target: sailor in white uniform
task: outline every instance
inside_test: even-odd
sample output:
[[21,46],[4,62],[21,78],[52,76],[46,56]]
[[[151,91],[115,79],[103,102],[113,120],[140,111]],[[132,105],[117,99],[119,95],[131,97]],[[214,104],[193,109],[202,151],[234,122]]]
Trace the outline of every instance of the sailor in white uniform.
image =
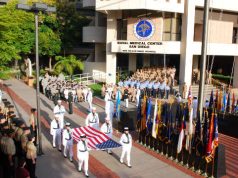
[[139,86],[136,90],[136,107],[138,107],[140,98],[141,92],[139,88]]
[[64,118],[65,110],[64,106],[61,105],[62,101],[60,100],[58,100],[57,103],[58,103],[54,108],[53,113],[54,111],[54,115],[58,115],[59,117],[60,128],[63,129],[64,127]]
[[93,95],[90,87],[89,89],[88,87],[87,100],[89,107],[89,111],[91,112],[92,111],[92,107]]
[[82,134],[81,136],[80,134],[80,139],[77,145],[77,157],[79,161],[78,164],[78,171],[81,172],[82,170],[82,164],[84,164],[84,172],[86,177],[89,177],[88,172],[88,166],[89,154],[89,150],[87,142],[86,135]]
[[193,119],[196,119],[197,117],[197,113],[198,101],[197,96],[194,96],[193,99],[192,103],[193,113]]
[[129,131],[128,127],[125,127],[124,129],[124,133],[122,135],[120,139],[120,143],[122,144],[122,153],[120,159],[120,161],[123,165],[123,159],[126,153],[127,157],[127,165],[130,169],[132,167],[130,161],[130,156],[132,145],[132,138],[130,134],[129,135]]
[[53,148],[57,147],[55,146],[58,145],[58,150],[61,151],[61,131],[59,119],[59,115],[55,115],[55,117],[51,122],[50,133],[53,137]]
[[105,112],[107,116],[111,119],[111,123],[113,118],[114,112],[114,104],[112,100],[109,100],[107,106],[106,104]]
[[[113,130],[111,122],[109,117],[106,117],[105,119],[105,123],[103,124],[102,125],[100,130],[110,138],[112,138]],[[107,152],[110,154],[112,154],[111,149],[107,149]]]
[[86,126],[90,126],[98,130],[99,128],[99,117],[97,113],[96,112],[96,107],[93,107],[92,109],[92,113],[91,111],[86,118],[85,123]]
[[73,144],[72,131],[70,127],[71,124],[70,123],[66,123],[66,127],[63,131],[63,139],[64,153],[64,157],[67,158],[67,153],[69,153],[69,158],[72,163],[73,159]]

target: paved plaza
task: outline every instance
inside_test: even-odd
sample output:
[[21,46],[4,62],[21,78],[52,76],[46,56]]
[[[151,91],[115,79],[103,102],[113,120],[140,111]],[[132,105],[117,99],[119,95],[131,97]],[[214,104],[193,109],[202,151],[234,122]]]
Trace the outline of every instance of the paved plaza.
[[[135,142],[132,151],[132,167],[131,169],[124,165],[120,164],[119,160],[121,149],[114,149],[112,156],[102,151],[91,151],[90,156],[89,163],[90,177],[142,177],[167,177],[165,178],[174,177],[201,177],[192,172],[160,156],[160,157],[151,151],[144,148]],[[42,133],[43,149],[44,155],[39,157],[37,161],[37,169],[36,174],[40,177],[48,178],[57,177],[61,178],[72,177],[84,177],[84,175],[78,172],[76,168],[77,162],[75,155],[73,164],[63,157],[60,152],[52,148],[51,143],[52,138],[49,133],[49,124],[53,117],[52,109],[54,105],[52,101],[51,101],[43,95],[41,95]],[[19,80],[13,79],[5,82],[6,86],[6,90],[11,98],[14,104],[19,117],[27,121],[29,112],[31,107],[36,107],[35,97],[35,91],[33,88],[29,87]],[[80,103],[80,106],[75,106],[73,110],[78,111],[71,115],[67,113],[65,116],[65,120],[71,123],[73,128],[81,126],[84,126],[86,113],[87,103]],[[100,113],[101,120],[103,119],[104,109],[98,105],[96,110]],[[117,132],[112,138],[117,141],[119,140]]]

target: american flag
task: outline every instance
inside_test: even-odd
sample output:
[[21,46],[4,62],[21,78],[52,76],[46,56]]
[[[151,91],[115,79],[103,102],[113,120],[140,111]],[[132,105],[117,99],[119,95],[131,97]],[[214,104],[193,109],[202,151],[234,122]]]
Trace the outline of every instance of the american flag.
[[95,129],[89,126],[85,126],[85,127],[74,128],[73,131],[73,138],[77,143],[80,139],[80,135],[83,134],[85,134],[87,137],[88,142],[88,146],[90,149],[97,150],[110,148],[114,148],[121,147],[121,144],[118,143],[111,139],[106,135],[98,130]]

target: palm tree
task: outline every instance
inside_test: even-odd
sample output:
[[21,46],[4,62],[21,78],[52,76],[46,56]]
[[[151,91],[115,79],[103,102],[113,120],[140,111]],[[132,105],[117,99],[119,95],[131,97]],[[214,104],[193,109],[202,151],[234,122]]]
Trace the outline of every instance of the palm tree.
[[56,61],[58,61],[54,66],[54,70],[56,73],[60,73],[62,72],[67,74],[71,76],[72,79],[72,74],[73,76],[75,70],[77,69],[81,71],[84,69],[84,65],[82,61],[77,59],[77,57],[73,55],[70,55],[66,57],[58,56],[55,57]]

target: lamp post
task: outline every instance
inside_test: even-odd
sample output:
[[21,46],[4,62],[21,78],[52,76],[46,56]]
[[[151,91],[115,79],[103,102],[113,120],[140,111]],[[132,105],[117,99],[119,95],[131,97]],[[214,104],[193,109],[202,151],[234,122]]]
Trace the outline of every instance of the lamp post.
[[56,12],[56,8],[54,7],[50,7],[43,3],[35,3],[31,6],[24,4],[17,4],[17,9],[34,12],[33,13],[35,14],[35,49],[36,67],[36,96],[37,114],[37,124],[38,148],[38,155],[42,155],[43,154],[42,147],[41,128],[41,124],[40,120],[41,116],[40,105],[40,94],[39,87],[40,89],[39,78],[39,62],[38,43],[38,16],[39,12]]

